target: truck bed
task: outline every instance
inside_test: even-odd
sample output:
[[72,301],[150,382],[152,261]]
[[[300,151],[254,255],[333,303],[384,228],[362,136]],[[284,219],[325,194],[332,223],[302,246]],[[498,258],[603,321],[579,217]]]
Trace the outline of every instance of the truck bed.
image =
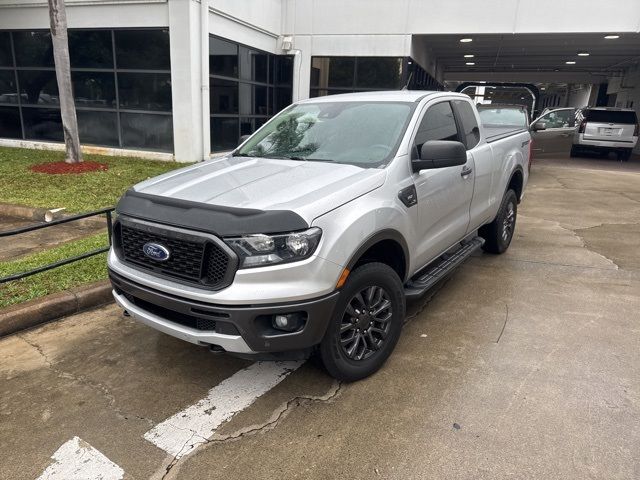
[[528,131],[527,129],[521,126],[503,125],[490,125],[482,124],[485,131],[486,139],[487,143],[491,143],[506,137],[512,136],[519,133]]

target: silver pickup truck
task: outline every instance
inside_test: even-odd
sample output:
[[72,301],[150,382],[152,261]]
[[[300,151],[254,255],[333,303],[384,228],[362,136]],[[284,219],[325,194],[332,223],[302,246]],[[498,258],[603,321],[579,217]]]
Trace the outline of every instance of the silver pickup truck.
[[264,359],[302,358],[317,351],[329,374],[350,382],[367,376],[379,369],[396,346],[405,318],[405,299],[422,295],[479,248],[498,255],[509,247],[515,228],[517,207],[528,179],[530,136],[527,129],[515,127],[484,129],[474,106],[466,95],[445,92],[395,91],[338,95],[302,101],[283,110],[229,155],[184,168],[140,183],[128,191],[118,203],[113,245],[107,261],[116,301],[129,315],[149,326],[189,342],[246,357]]

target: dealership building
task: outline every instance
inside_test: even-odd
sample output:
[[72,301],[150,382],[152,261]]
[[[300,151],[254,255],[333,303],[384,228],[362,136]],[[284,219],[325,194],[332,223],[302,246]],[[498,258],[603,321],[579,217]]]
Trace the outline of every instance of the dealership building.
[[[523,2],[511,0],[392,0],[90,0],[66,0],[73,88],[82,144],[106,153],[135,152],[152,157],[194,162],[235,147],[240,136],[254,131],[292,101],[337,93],[392,89],[460,89],[484,98],[492,84],[512,83],[528,87],[534,107],[606,105],[640,110],[640,3],[636,0],[578,0]],[[59,148],[63,139],[46,0],[0,0],[0,145]]]

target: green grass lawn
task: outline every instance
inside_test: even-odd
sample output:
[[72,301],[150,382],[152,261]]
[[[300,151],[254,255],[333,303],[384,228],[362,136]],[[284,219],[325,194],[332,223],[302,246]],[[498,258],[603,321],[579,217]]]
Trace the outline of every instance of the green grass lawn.
[[[18,280],[0,285],[0,308],[30,300],[34,298],[58,292],[107,278],[106,252],[98,255]],[[108,244],[106,232],[95,235],[71,242],[43,251],[33,253],[12,261],[0,262],[0,277],[5,277],[97,249]]]
[[[85,159],[107,164],[109,170],[70,175],[51,175],[31,172],[28,167],[37,164],[64,160],[64,152],[58,152],[0,147],[0,203],[20,204],[32,207],[55,208],[64,207],[68,213],[80,213],[115,205],[122,193],[134,184],[151,177],[185,166],[181,163],[144,160],[128,157],[115,157],[95,155],[85,155]],[[105,253],[23,279],[0,285],[0,308],[107,278],[106,257]],[[35,252],[11,261],[0,262],[0,278],[83,253],[107,245],[107,233],[101,233],[42,251]],[[16,236],[11,241],[20,241],[20,237]]]
[[0,147],[0,202],[25,205],[33,207],[54,208],[64,207],[68,213],[78,213],[113,206],[124,191],[134,184],[146,179],[183,166],[182,163],[145,160],[128,157],[118,157],[95,155],[85,155],[84,159],[107,164],[109,170],[69,175],[53,175],[30,172],[29,167],[36,164],[64,160],[65,152]]

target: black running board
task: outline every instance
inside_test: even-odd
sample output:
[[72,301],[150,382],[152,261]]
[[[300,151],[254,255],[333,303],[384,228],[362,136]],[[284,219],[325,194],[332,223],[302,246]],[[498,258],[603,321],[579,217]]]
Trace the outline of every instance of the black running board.
[[469,240],[462,243],[459,249],[451,253],[446,253],[438,259],[412,279],[405,285],[405,296],[408,298],[417,298],[423,295],[445,277],[484,244],[484,239],[476,236]]

